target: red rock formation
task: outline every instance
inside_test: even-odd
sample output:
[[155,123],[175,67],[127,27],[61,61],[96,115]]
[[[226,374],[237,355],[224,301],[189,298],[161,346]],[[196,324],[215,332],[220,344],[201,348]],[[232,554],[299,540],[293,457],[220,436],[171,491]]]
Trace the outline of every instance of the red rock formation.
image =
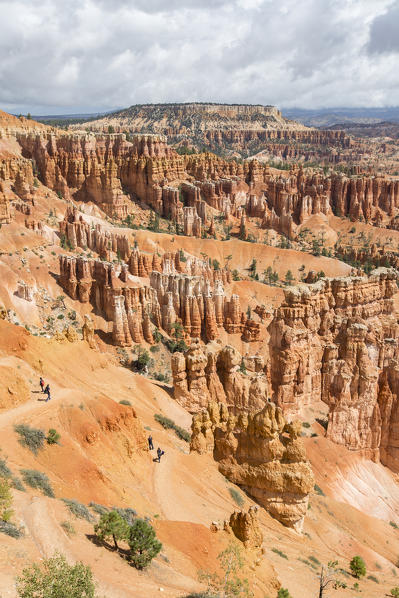
[[[131,197],[125,194],[124,190],[146,202],[160,213],[158,188],[161,183],[163,187],[166,180],[181,180],[185,178],[183,159],[167,146],[165,137],[153,135],[136,135],[128,142],[124,134],[95,135],[79,133],[64,133],[56,135],[48,132],[34,133],[20,133],[16,136],[25,156],[35,160],[44,184],[67,198],[71,196],[78,200],[95,202],[110,216],[124,218],[130,213]],[[166,199],[161,188],[161,202],[166,204]]]
[[83,215],[79,213],[79,209],[72,207],[68,207],[66,211],[64,219],[60,224],[60,232],[70,243],[73,248],[80,247],[84,249],[89,249],[96,252],[104,259],[109,260],[117,256],[121,259],[126,260],[130,254],[129,240],[126,236],[115,234],[105,229],[99,224],[94,226],[84,220]]
[[303,406],[319,400],[326,402],[330,408],[327,436],[334,441],[382,462],[399,472],[399,461],[396,454],[396,442],[392,433],[396,415],[396,370],[399,330],[393,307],[393,296],[398,291],[395,271],[379,268],[369,276],[328,279],[322,279],[314,285],[292,288],[285,291],[285,301],[278,309],[269,329],[270,333],[271,378],[276,403],[289,415],[297,414]]
[[[225,402],[231,412],[238,413],[244,411],[259,409],[266,403],[269,386],[265,371],[264,362],[259,369],[253,364],[245,375],[239,370],[243,358],[233,347],[229,346],[222,348],[220,344],[214,342],[202,347],[198,342],[193,342],[185,354],[175,353],[172,357],[172,370],[175,399],[189,411],[193,413],[206,406],[209,401],[220,401]],[[248,363],[260,359],[258,356],[246,357]]]
[[301,426],[299,422],[291,424],[287,423],[280,409],[271,403],[267,403],[260,412],[244,413],[237,417],[227,412],[224,405],[213,404],[193,417],[192,427],[191,450],[202,453],[211,452],[219,465],[219,470],[232,482],[238,484],[274,517],[285,525],[301,531],[307,510],[309,494],[313,489],[314,477],[300,437]]

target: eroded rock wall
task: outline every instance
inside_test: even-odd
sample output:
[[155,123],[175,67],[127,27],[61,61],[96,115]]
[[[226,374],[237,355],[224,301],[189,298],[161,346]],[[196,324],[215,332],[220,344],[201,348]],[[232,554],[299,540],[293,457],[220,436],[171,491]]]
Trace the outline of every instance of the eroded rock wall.
[[193,342],[185,354],[175,352],[172,356],[172,370],[175,399],[190,412],[194,413],[206,407],[210,401],[222,402],[231,413],[239,413],[261,409],[266,403],[270,387],[268,379],[268,367],[260,355],[246,356],[244,362],[240,353],[230,345],[223,347],[219,342],[212,342],[204,346],[197,342]]
[[398,349],[399,327],[393,304],[393,298],[398,289],[396,271],[381,268],[372,272],[370,276],[324,279],[313,285],[297,287],[285,291],[285,301],[278,309],[269,327],[270,343],[271,377],[275,401],[289,417],[298,414],[303,406],[321,400],[330,407],[327,435],[333,441],[389,465],[399,471],[396,449],[396,427]]
[[219,470],[232,482],[239,485],[273,516],[285,525],[301,531],[307,510],[309,494],[314,487],[314,478],[300,435],[301,426],[299,422],[287,423],[280,408],[269,402],[259,411],[248,413],[242,413],[238,417],[228,412],[224,404],[210,403],[207,408],[194,416],[192,426],[191,450],[203,453],[211,453],[219,464]]

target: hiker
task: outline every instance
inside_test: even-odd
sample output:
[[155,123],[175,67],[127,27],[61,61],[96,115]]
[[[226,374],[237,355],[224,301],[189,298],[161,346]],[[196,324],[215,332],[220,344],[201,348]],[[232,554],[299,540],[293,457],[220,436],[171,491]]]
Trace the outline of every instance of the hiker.
[[148,440],[149,450],[153,450],[154,449],[153,442],[151,434],[148,438]]
[[40,377],[40,382],[41,392],[44,393],[44,389],[45,383],[42,377]]
[[163,450],[159,447],[158,446],[157,453],[157,459],[159,463],[161,458],[164,454],[165,454]]
[[48,395],[47,396],[46,402],[50,400],[51,399],[50,392],[50,387],[48,383],[44,390],[44,393]]

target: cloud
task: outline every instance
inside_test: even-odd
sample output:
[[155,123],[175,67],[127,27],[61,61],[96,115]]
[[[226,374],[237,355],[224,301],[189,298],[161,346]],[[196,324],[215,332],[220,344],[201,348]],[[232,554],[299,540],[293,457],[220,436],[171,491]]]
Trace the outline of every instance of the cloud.
[[274,104],[287,107],[372,106],[399,104],[399,74],[394,53],[398,50],[399,1],[389,0],[227,0],[86,0],[0,0],[0,106],[13,112],[51,113],[86,112],[127,106],[134,103],[188,101],[211,101]]
[[389,9],[386,13],[377,17],[372,24],[368,46],[368,51],[372,54],[395,53],[399,53],[399,1],[396,1]]

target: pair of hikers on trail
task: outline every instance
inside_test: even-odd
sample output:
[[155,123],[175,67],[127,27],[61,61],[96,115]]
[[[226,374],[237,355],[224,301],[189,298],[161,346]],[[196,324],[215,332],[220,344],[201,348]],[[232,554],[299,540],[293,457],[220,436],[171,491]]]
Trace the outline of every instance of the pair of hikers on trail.
[[46,402],[50,400],[51,398],[50,391],[50,387],[48,383],[45,387],[45,383],[42,377],[40,377],[40,382],[41,392],[48,395],[47,396]]
[[[157,457],[153,459],[155,460],[153,461],[157,461],[159,464],[161,457],[166,453],[159,447],[158,446],[157,453]],[[148,440],[149,450],[153,450],[154,448],[152,436],[150,435],[148,438]]]

